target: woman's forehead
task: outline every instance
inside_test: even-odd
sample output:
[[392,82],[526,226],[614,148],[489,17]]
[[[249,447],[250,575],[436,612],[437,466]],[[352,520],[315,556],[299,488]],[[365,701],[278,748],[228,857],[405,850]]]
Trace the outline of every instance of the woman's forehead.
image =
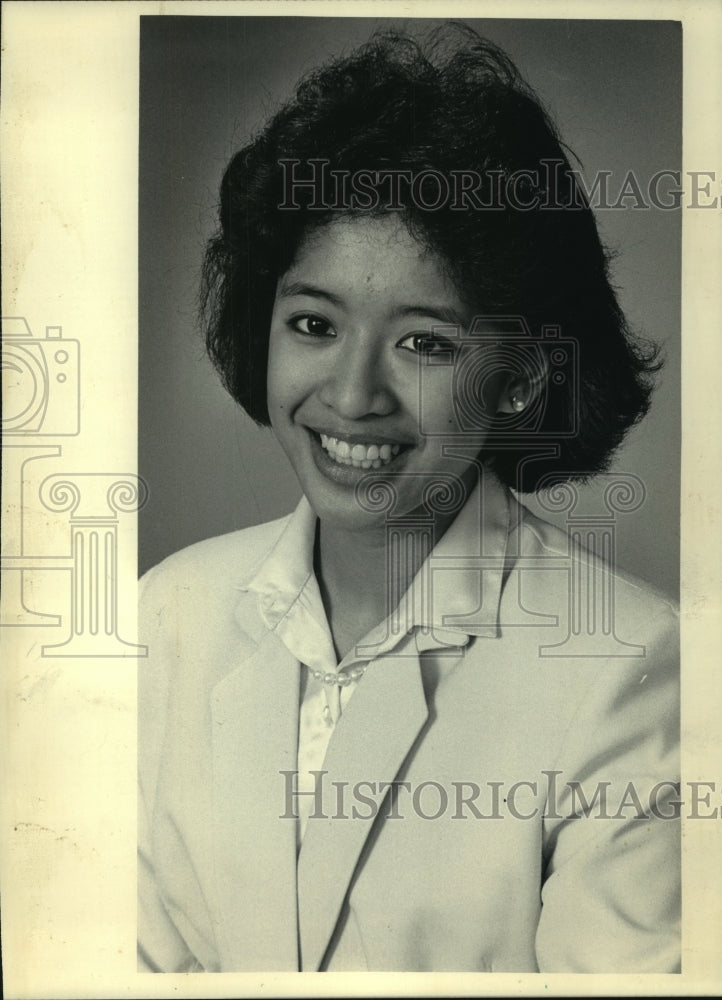
[[279,291],[304,281],[322,285],[346,294],[365,293],[404,298],[409,295],[416,297],[444,299],[457,308],[462,304],[459,294],[447,275],[447,265],[443,258],[414,236],[398,212],[381,215],[342,215],[307,232],[290,267],[279,283]]

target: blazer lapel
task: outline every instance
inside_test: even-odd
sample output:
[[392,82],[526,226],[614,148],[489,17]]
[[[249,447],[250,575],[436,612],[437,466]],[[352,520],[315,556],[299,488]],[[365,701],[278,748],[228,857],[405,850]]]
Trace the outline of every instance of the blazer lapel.
[[299,663],[273,633],[267,633],[254,653],[214,688],[212,695],[214,811],[214,843],[223,968],[241,971],[278,970],[298,971],[298,945],[296,897],[296,822],[284,817],[284,780],[280,772],[297,768]]
[[[351,817],[354,803],[365,813],[370,809],[353,799],[353,789],[361,782],[379,783],[394,780],[429,714],[422,685],[418,655],[410,654],[392,656],[370,663],[330,741],[324,765],[324,818],[309,818],[298,864],[298,892],[301,970],[316,971],[321,966],[361,852],[372,826],[372,820]],[[336,817],[338,787],[331,782],[346,782],[344,819]]]

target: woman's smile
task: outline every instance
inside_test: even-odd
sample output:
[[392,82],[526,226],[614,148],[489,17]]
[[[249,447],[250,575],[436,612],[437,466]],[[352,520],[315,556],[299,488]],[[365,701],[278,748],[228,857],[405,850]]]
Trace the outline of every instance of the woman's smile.
[[384,443],[377,444],[355,443],[351,441],[321,434],[321,446],[336,463],[366,469],[372,468],[377,469],[389,464],[399,453],[401,445]]
[[316,433],[309,430],[313,459],[319,472],[334,483],[344,486],[355,487],[362,477],[371,474],[377,470],[384,473],[401,471],[410,446],[397,443],[360,441],[352,436],[344,437]]

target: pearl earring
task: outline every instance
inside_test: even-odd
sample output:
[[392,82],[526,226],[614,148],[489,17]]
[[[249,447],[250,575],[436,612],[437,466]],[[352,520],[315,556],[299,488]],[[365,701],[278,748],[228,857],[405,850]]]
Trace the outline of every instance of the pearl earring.
[[514,409],[518,412],[523,410],[526,404],[522,399],[518,398],[516,394],[511,396],[511,403]]

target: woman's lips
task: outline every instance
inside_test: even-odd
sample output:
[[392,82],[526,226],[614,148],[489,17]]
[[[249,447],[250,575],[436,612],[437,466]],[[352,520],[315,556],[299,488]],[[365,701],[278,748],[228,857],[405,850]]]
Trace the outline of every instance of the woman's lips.
[[337,482],[350,484],[358,482],[359,473],[387,468],[402,460],[411,445],[399,442],[352,441],[307,429],[313,444],[313,453],[318,467],[327,476]]

